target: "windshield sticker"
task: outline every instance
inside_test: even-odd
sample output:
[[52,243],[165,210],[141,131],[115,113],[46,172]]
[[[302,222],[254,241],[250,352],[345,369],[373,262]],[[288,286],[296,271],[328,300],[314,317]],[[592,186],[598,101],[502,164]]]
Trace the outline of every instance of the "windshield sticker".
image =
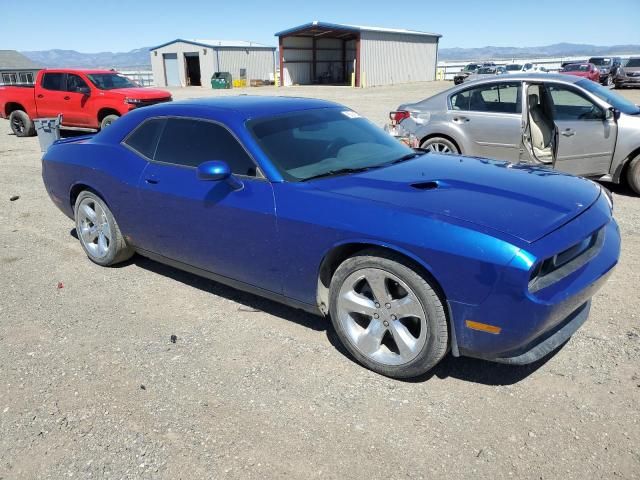
[[357,113],[353,111],[343,111],[342,114],[351,119],[361,118],[361,116]]

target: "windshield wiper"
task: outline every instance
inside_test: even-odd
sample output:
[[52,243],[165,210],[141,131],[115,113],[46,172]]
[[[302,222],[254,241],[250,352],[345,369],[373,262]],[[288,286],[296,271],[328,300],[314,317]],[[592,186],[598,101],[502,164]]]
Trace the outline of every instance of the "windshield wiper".
[[399,158],[385,164],[384,163],[385,166],[392,165],[399,163],[416,158],[416,157],[424,155],[426,151],[417,152],[415,151],[413,152],[405,155]]
[[376,167],[368,166],[367,167],[353,168],[344,168],[332,170],[305,178],[299,181],[303,182],[314,179],[333,176],[355,173],[366,171],[370,169]]

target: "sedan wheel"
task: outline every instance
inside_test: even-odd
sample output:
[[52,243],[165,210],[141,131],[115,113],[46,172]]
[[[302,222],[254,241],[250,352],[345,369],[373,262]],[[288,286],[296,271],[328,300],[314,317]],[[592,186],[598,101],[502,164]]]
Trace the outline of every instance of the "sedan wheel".
[[441,301],[428,282],[396,256],[385,252],[376,252],[375,256],[366,253],[347,259],[334,274],[330,287],[331,316],[334,327],[344,345],[356,359],[369,368],[385,375],[398,378],[417,376],[431,369],[446,353],[448,342],[447,324]]
[[103,200],[93,193],[88,191],[82,191],[76,200],[75,209],[76,231],[81,244],[87,255],[93,262],[103,266],[109,266],[126,260],[132,256],[134,252],[132,248],[128,246],[111,212]]
[[421,147],[427,151],[431,153],[448,154],[459,154],[460,152],[458,148],[449,140],[445,138],[439,137],[432,137],[422,143]]

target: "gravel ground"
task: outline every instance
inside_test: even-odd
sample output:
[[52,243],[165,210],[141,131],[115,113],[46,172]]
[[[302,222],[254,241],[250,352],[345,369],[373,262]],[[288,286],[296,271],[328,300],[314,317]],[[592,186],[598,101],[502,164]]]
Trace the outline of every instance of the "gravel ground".
[[[640,199],[614,186],[616,215],[623,234],[622,258],[616,272],[594,300],[591,319],[564,347],[549,358],[529,367],[513,367],[448,356],[429,377],[410,382],[394,381],[369,372],[344,356],[327,321],[137,257],[118,268],[100,268],[89,261],[71,232],[74,225],[53,206],[41,184],[38,139],[10,136],[7,120],[0,121],[0,465],[0,480],[18,478],[364,478],[561,478],[565,479],[640,478],[640,297]],[[382,125],[389,110],[405,101],[420,99],[451,84],[439,82],[362,90],[328,87],[261,88],[250,93],[319,96],[344,103]],[[233,93],[191,88],[173,91],[176,98]],[[640,91],[622,92],[639,103]]]

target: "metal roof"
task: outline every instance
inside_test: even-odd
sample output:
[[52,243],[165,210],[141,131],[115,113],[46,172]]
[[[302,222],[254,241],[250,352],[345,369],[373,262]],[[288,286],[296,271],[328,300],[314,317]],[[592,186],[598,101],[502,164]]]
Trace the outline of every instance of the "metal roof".
[[38,70],[43,68],[19,52],[14,50],[0,50],[0,70]]
[[278,32],[273,35],[278,36],[284,36],[313,29],[332,30],[339,30],[351,32],[372,31],[372,32],[391,33],[414,35],[436,37],[441,37],[441,34],[418,31],[413,30],[377,27],[346,24],[338,24],[316,21],[302,25]]
[[275,50],[275,47],[269,46],[255,42],[236,40],[223,40],[201,39],[181,39],[179,38],[151,48],[148,50],[152,51],[174,43],[181,42],[204,47],[213,48],[232,48],[245,49],[249,48],[256,49],[264,49]]

